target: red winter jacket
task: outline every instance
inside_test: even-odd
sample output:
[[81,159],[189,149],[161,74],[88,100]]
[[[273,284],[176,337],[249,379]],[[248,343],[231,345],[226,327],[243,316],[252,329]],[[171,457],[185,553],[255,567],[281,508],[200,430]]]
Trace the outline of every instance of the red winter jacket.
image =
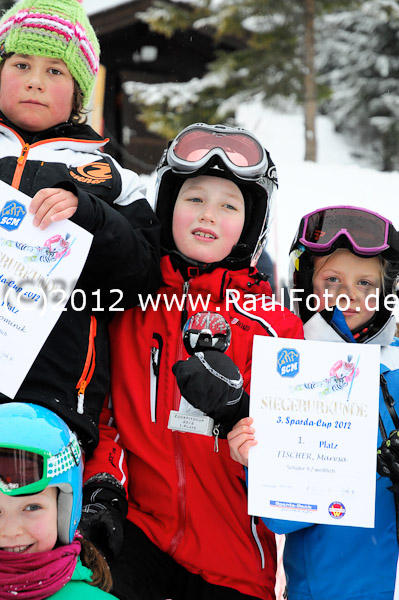
[[[85,479],[99,472],[108,471],[123,482],[126,474],[129,499],[128,518],[143,530],[150,540],[190,572],[200,575],[210,583],[233,588],[244,594],[270,599],[274,598],[276,559],[275,536],[247,513],[247,500],[243,467],[230,458],[227,440],[219,440],[219,452],[215,452],[213,438],[198,434],[173,431],[167,428],[170,410],[178,410],[181,398],[172,369],[174,362],[188,357],[182,343],[182,326],[188,317],[205,309],[220,312],[231,325],[232,341],[227,352],[243,374],[245,390],[249,392],[253,335],[303,338],[302,322],[292,313],[277,306],[274,311],[262,309],[262,298],[265,306],[272,291],[269,284],[249,276],[247,269],[235,272],[219,268],[210,273],[192,277],[185,285],[180,271],[175,271],[168,256],[162,259],[163,284],[154,300],[159,302],[157,309],[132,309],[115,318],[111,326],[111,393],[116,427],[126,454],[127,474],[119,469],[121,455],[114,441],[114,431],[106,424],[100,431],[100,443],[93,457],[86,465]],[[184,310],[166,307],[173,298],[181,302],[184,289],[187,295]],[[228,289],[240,291],[241,298],[227,307]],[[200,295],[209,306],[193,305]],[[104,412],[103,423],[108,423],[108,413]]]

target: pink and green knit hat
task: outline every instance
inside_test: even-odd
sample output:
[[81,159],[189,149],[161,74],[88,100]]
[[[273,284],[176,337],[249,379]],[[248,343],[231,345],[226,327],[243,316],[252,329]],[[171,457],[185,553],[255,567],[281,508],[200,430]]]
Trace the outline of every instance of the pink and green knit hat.
[[100,50],[98,40],[81,4],[81,0],[21,0],[4,14],[0,21],[0,54],[13,53],[51,57],[62,59],[66,64],[71,74],[78,84],[83,94],[83,104],[87,105],[91,96],[99,66],[99,58]]

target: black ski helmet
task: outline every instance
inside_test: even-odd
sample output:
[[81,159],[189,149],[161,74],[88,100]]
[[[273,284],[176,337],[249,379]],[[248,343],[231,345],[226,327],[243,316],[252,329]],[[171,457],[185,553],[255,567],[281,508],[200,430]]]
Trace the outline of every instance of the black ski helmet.
[[[174,205],[181,187],[186,179],[202,175],[214,176],[231,180],[238,186],[244,198],[245,206],[245,220],[240,239],[231,252],[218,266],[225,266],[234,271],[246,267],[254,267],[266,243],[267,239],[273,195],[278,186],[276,168],[268,152],[254,135],[244,129],[222,125],[210,125],[199,123],[185,128],[168,144],[157,168],[157,179],[155,197],[155,211],[162,224],[161,243],[163,253],[177,252],[172,235],[172,224]],[[185,142],[188,136],[198,146],[203,145],[206,138],[207,147],[201,150],[205,155],[199,160],[187,161],[178,157],[175,153]],[[233,154],[225,150],[226,143],[236,146],[235,151],[249,154],[255,144],[258,152],[257,165],[240,165],[236,165],[228,158]]]

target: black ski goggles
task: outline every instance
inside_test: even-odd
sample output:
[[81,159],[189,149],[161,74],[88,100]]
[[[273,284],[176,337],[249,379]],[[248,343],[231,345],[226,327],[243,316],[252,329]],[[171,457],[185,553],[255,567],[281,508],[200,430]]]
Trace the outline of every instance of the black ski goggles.
[[369,210],[350,206],[336,206],[319,209],[308,214],[303,217],[291,250],[297,247],[298,243],[311,250],[315,253],[325,253],[329,251],[341,236],[345,236],[356,254],[364,256],[375,256],[390,248],[399,253],[399,236],[391,221]]

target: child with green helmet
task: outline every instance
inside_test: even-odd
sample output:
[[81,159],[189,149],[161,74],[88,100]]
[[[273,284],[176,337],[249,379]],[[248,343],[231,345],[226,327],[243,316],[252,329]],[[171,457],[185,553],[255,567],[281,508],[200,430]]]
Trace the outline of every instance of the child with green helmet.
[[111,578],[107,564],[96,548],[79,534],[77,527],[80,519],[82,502],[82,478],[83,466],[82,453],[76,436],[59,416],[46,408],[27,403],[12,402],[0,406],[0,598],[4,599],[16,596],[22,600],[53,598],[60,600],[72,597],[90,599],[115,598],[105,592],[111,588]]

